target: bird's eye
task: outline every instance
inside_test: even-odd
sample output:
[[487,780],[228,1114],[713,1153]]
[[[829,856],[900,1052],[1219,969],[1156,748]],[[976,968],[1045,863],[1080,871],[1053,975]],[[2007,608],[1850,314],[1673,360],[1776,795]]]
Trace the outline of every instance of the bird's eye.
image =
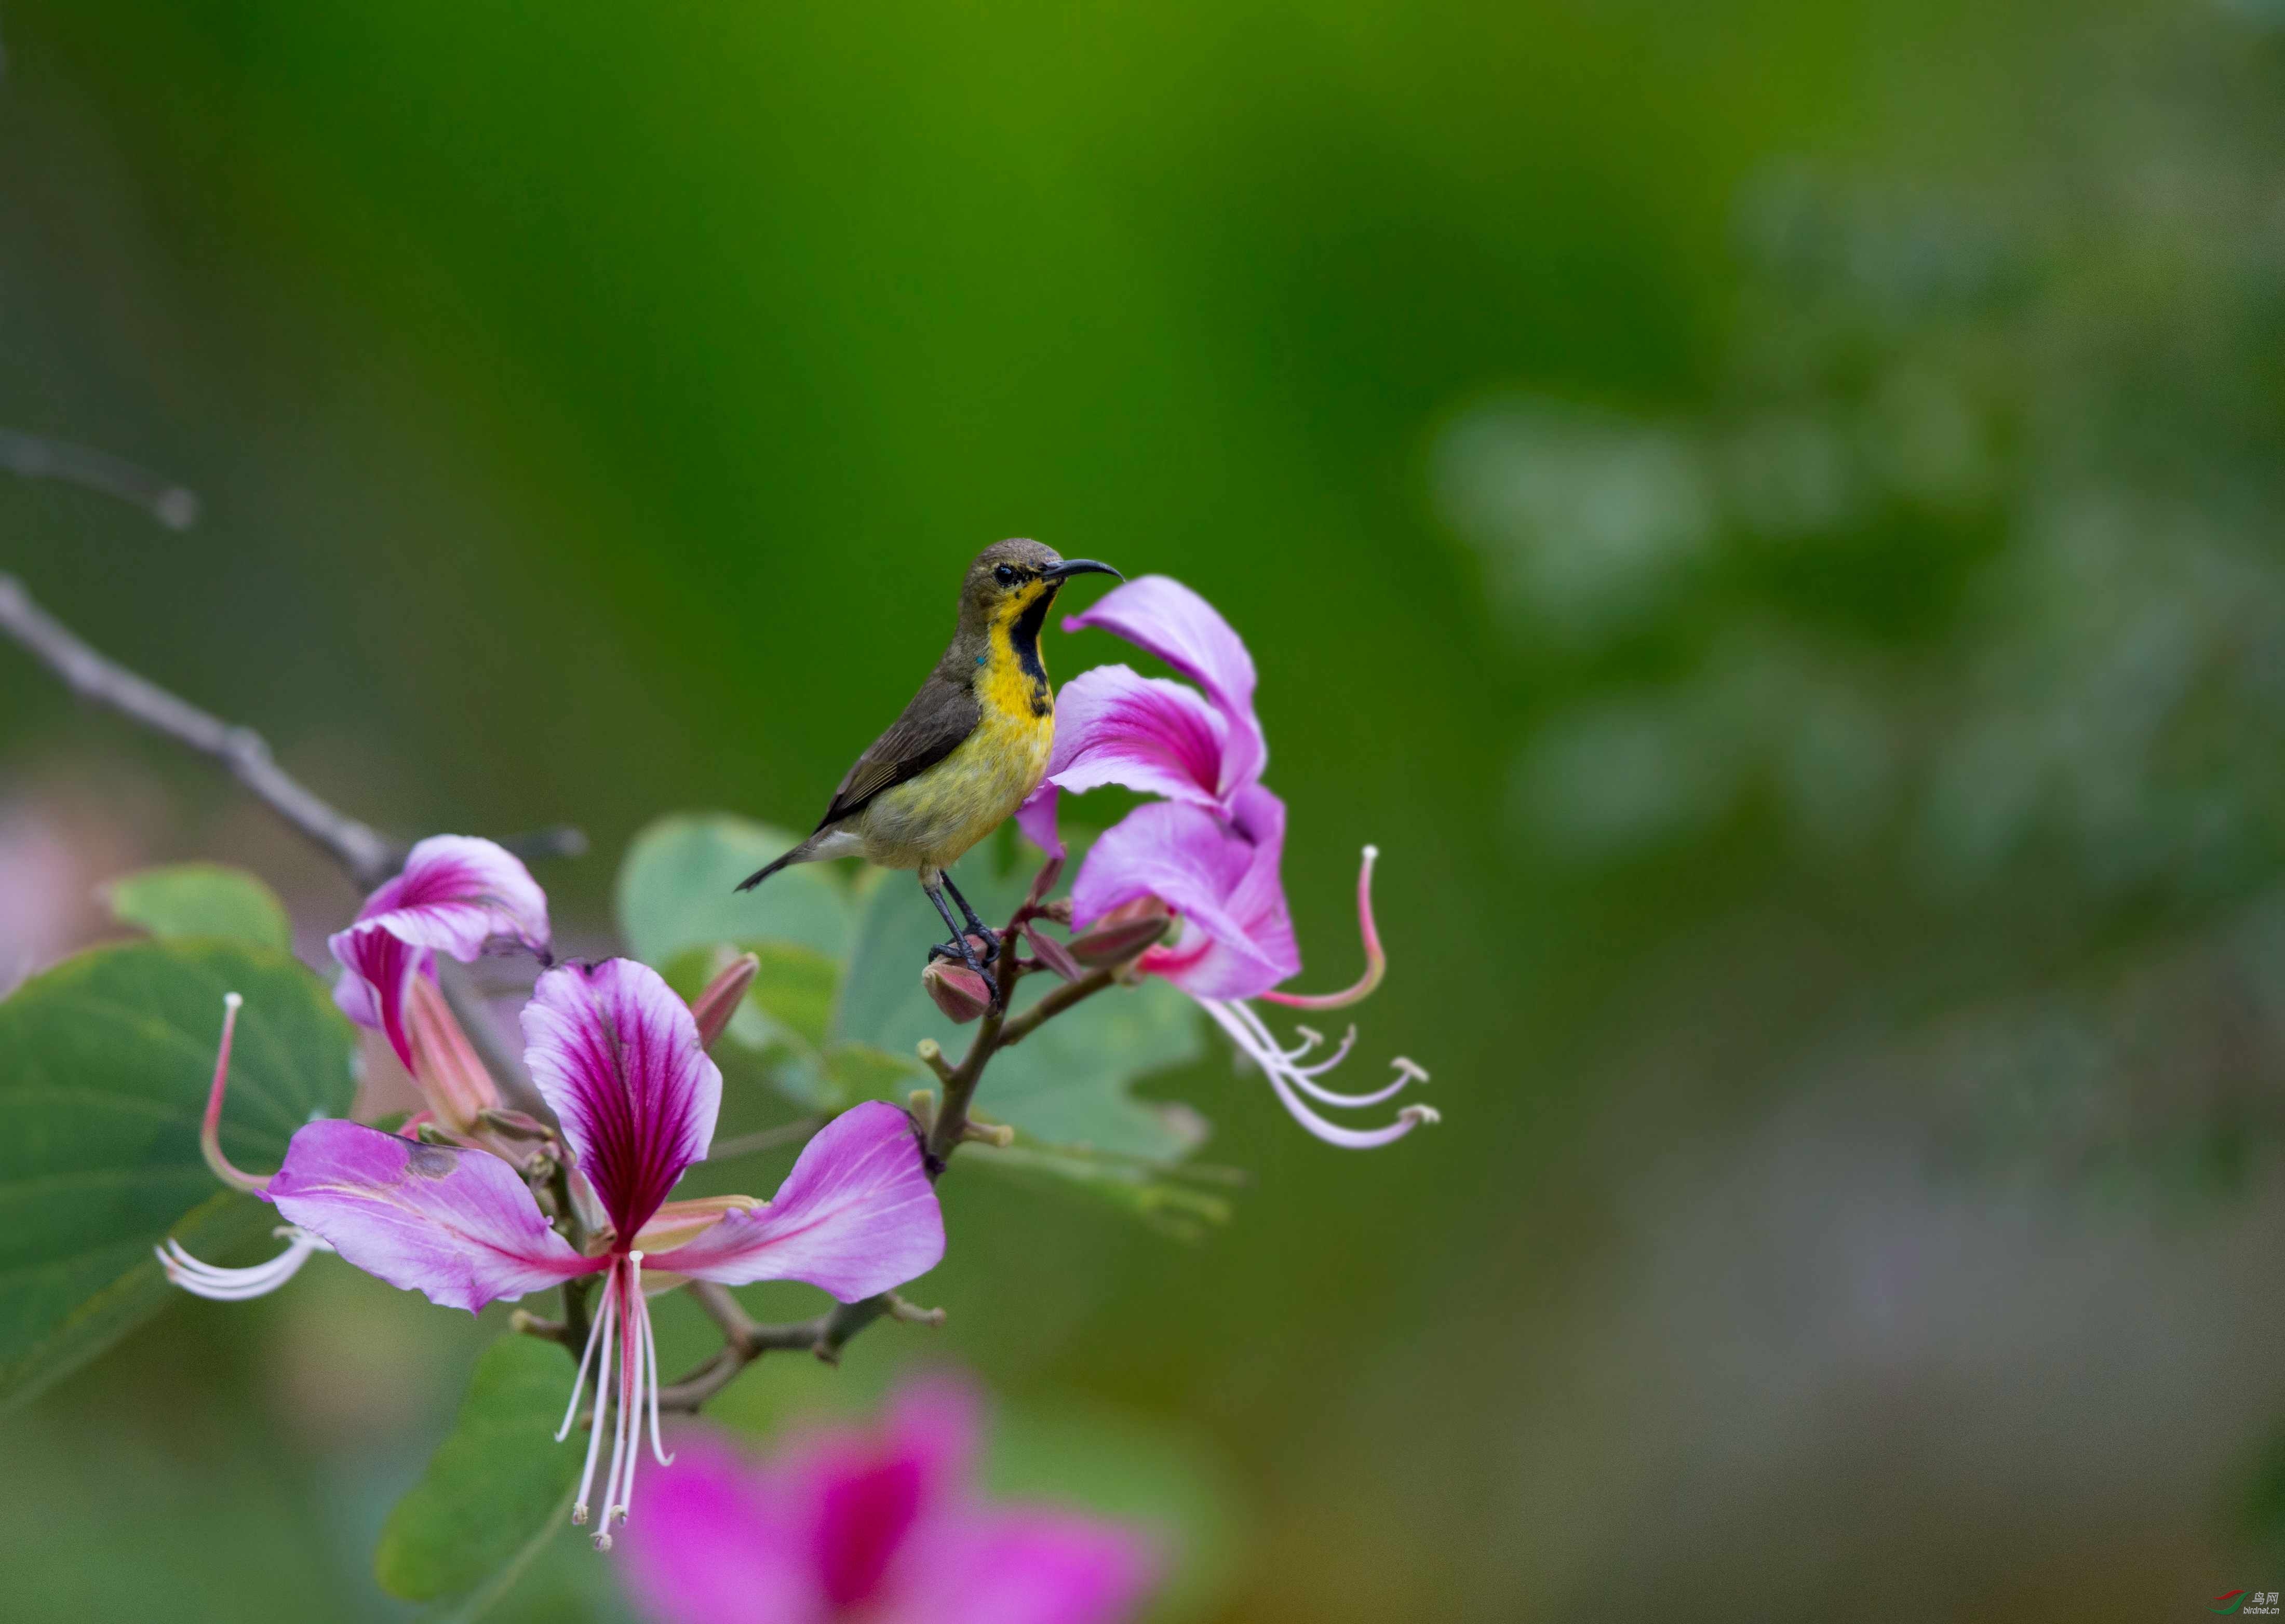
[[1017,571],[1010,565],[1003,564],[997,567],[994,571],[994,578],[1002,588],[1014,586],[1017,578]]

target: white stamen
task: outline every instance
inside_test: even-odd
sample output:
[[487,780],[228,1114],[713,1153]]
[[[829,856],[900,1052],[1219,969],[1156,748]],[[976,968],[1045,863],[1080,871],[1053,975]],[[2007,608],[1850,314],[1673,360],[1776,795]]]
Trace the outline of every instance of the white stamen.
[[[644,1300],[642,1317],[645,1343],[645,1361],[651,1445],[654,1458],[663,1466],[671,1465],[675,1457],[664,1451],[660,1435],[660,1385],[655,1330]],[[637,1251],[631,1254],[637,1265],[637,1300],[641,1301],[640,1288],[640,1263],[643,1253]]]
[[594,1334],[601,1336],[601,1352],[597,1371],[591,1435],[581,1479],[571,1518],[575,1526],[585,1523],[589,1513],[590,1493],[607,1408],[605,1386],[612,1350],[612,1322],[617,1304],[615,1294],[609,1288],[609,1277]]
[[600,1315],[592,1324],[575,1379],[575,1383],[563,1421],[555,1435],[555,1441],[560,1443],[566,1439],[573,1424],[591,1361],[602,1330],[603,1317]]
[[171,1238],[154,1251],[169,1281],[182,1289],[210,1300],[239,1301],[263,1296],[286,1284],[314,1252],[334,1250],[316,1236],[289,1226],[278,1228],[274,1233],[290,1241],[287,1250],[264,1264],[236,1268],[215,1266],[198,1260]]
[[1298,1029],[1310,1040],[1290,1051],[1282,1049],[1255,1009],[1243,1002],[1233,1002],[1226,1007],[1247,1024],[1257,1046],[1247,1052],[1260,1062],[1261,1050],[1279,1056],[1278,1068],[1293,1087],[1321,1103],[1344,1109],[1360,1109],[1383,1102],[1402,1092],[1410,1083],[1426,1081],[1426,1073],[1410,1062],[1394,1063],[1399,1074],[1390,1085],[1378,1090],[1352,1094],[1321,1087],[1314,1079],[1341,1063],[1352,1051],[1357,1034],[1353,1024],[1332,1055],[1306,1067],[1299,1063],[1323,1039],[1306,1028]]
[[1381,1103],[1414,1081],[1425,1080],[1425,1073],[1409,1061],[1397,1063],[1398,1079],[1387,1087],[1365,1094],[1346,1095],[1318,1086],[1313,1079],[1345,1058],[1354,1040],[1354,1029],[1331,1058],[1305,1068],[1297,1063],[1323,1040],[1315,1033],[1306,1033],[1303,1045],[1290,1051],[1279,1046],[1254,1011],[1243,1001],[1201,999],[1197,1001],[1230,1037],[1241,1052],[1260,1067],[1282,1104],[1307,1131],[1325,1142],[1346,1149],[1372,1149],[1394,1142],[1421,1124],[1440,1121],[1439,1114],[1426,1106],[1409,1106],[1399,1111],[1396,1122],[1378,1130],[1354,1130],[1326,1120],[1311,1109],[1302,1097],[1305,1094],[1326,1104],[1347,1108]]

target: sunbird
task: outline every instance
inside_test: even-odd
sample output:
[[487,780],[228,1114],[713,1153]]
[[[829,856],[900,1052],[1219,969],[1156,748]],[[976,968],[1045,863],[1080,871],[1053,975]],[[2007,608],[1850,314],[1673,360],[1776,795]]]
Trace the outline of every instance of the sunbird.
[[[883,867],[914,870],[951,935],[930,956],[958,957],[997,994],[997,985],[983,966],[999,953],[999,936],[984,924],[945,870],[1014,812],[1041,782],[1053,741],[1054,696],[1038,643],[1047,615],[1064,580],[1088,572],[1126,578],[1110,565],[1092,560],[1064,560],[1034,539],[1009,539],[987,547],[974,559],[963,580],[955,635],[940,661],[895,722],[860,756],[844,778],[810,836],[740,883],[749,890],[782,867],[855,854]],[[968,924],[964,932],[946,902],[947,890]],[[971,934],[985,942],[982,962],[969,940]]]

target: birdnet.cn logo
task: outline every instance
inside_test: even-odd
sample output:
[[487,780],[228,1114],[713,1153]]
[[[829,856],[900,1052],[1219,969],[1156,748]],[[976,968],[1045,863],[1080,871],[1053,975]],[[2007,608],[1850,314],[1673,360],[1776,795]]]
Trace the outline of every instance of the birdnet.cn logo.
[[2243,1616],[2276,1616],[2281,1613],[2280,1593],[2275,1590],[2264,1591],[2239,1589],[2215,1597],[2211,1610],[2214,1613]]

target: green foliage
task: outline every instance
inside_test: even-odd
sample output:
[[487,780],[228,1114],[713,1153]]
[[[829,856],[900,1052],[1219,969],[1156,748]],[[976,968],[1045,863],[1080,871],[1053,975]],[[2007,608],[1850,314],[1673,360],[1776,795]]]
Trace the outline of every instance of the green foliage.
[[[915,1057],[917,1042],[929,1038],[956,1056],[967,1035],[937,1009],[919,984],[923,952],[942,932],[941,922],[918,887],[895,875],[852,891],[819,866],[783,871],[752,894],[735,894],[734,884],[792,843],[783,833],[728,816],[665,818],[640,837],[619,879],[619,914],[630,943],[689,996],[737,951],[754,951],[762,967],[729,1034],[763,1054],[775,1086],[806,1109],[832,1110],[875,1097],[899,1102],[933,1079]],[[1202,1038],[1190,1000],[1156,982],[1097,995],[994,1057],[977,1104],[984,1119],[1013,1125],[1026,1137],[1021,1149],[982,1163],[1048,1173],[1064,1187],[1105,1196],[1165,1226],[1186,1230],[1228,1216],[1220,1198],[1163,1181],[1150,1170],[1185,1157],[1205,1135],[1193,1112],[1135,1100],[1129,1088],[1140,1077],[1194,1061]],[[999,874],[979,855],[961,870],[958,882],[985,919],[1004,920],[1023,899],[1031,876],[1020,869]],[[1019,1010],[1046,994],[1053,980],[1039,975],[1017,992]]]
[[452,1432],[436,1450],[421,1477],[390,1511],[373,1559],[379,1581],[390,1594],[416,1602],[463,1601],[449,1616],[472,1617],[505,1592],[540,1549],[564,1526],[582,1459],[579,1449],[554,1443],[571,1370],[559,1348],[512,1334],[496,1340],[482,1355]]
[[352,1094],[353,1032],[310,971],[281,953],[236,943],[200,939],[121,945],[86,952],[31,979],[0,1005],[0,1409],[22,1401],[100,1352],[167,1301],[169,1291],[152,1251],[170,1233],[208,1258],[229,1251],[273,1223],[269,1209],[251,1198],[218,1189],[197,1143],[228,991],[243,994],[222,1141],[231,1159],[251,1169],[276,1165],[292,1133],[315,1114],[345,1113]]
[[283,952],[291,948],[291,923],[285,906],[263,881],[242,870],[214,864],[192,863],[147,868],[120,878],[106,887],[106,899],[114,917],[162,939],[192,937],[221,938]]
[[684,948],[754,940],[794,944],[837,960],[848,951],[853,908],[848,889],[827,865],[805,866],[781,872],[751,893],[735,890],[743,879],[796,843],[797,836],[729,814],[670,815],[650,825],[632,844],[618,876],[616,900],[620,926],[631,953],[658,968]]

